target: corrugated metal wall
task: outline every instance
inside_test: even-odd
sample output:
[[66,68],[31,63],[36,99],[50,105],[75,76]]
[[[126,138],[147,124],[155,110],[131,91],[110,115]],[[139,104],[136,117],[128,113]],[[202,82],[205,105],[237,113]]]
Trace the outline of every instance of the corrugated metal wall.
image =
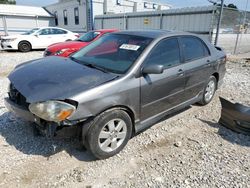
[[164,10],[160,11],[148,12],[142,12],[121,14],[109,15],[101,15],[95,17],[95,29],[115,28],[122,29],[161,29],[172,30],[187,31],[192,32],[209,37],[210,41],[212,36],[213,26],[214,12],[216,11],[216,7],[212,6],[208,6],[204,7],[187,8]]
[[[54,26],[54,18],[52,17],[33,17],[17,16],[3,15],[1,16],[0,17],[0,36],[3,35],[19,34],[27,31],[36,27],[43,27]],[[6,22],[6,26],[5,24]]]

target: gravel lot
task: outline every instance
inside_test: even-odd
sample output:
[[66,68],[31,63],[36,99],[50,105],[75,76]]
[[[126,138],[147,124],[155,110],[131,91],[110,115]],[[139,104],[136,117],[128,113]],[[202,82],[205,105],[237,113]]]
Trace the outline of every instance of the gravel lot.
[[250,186],[250,137],[235,133],[221,126],[217,123],[220,116],[220,105],[218,96],[222,96],[228,99],[250,105],[250,63],[245,63],[237,58],[237,63],[227,62],[227,73],[222,87],[217,93],[212,103],[204,107],[195,105],[177,115],[165,120],[130,140],[128,144],[120,154],[109,159],[95,161],[91,155],[81,147],[77,139],[58,139],[49,140],[45,138],[33,136],[32,126],[9,113],[4,106],[3,99],[7,89],[8,82],[6,76],[16,64],[33,59],[42,57],[42,51],[34,51],[29,53],[7,52],[0,52],[0,169],[0,187],[117,187],[240,187],[245,188]]

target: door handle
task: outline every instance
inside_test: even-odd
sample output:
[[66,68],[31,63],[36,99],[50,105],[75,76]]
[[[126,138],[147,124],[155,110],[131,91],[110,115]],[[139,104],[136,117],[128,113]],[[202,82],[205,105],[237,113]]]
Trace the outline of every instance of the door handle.
[[208,63],[203,66],[207,67],[211,67],[211,63],[209,59],[205,62]]
[[180,76],[184,76],[184,71],[181,69],[179,69],[177,75]]
[[207,67],[211,67],[211,63],[208,63],[204,66]]

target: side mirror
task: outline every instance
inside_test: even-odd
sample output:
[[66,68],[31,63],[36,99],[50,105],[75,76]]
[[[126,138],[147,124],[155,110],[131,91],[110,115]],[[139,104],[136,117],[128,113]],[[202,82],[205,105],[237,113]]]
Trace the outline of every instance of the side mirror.
[[164,69],[163,65],[146,65],[142,70],[142,74],[159,74],[163,73]]
[[37,33],[35,33],[34,36],[38,37],[40,35]]

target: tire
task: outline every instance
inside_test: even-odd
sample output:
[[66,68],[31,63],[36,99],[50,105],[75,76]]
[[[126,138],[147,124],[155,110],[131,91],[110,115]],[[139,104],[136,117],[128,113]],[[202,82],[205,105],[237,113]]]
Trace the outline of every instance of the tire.
[[88,150],[98,159],[105,159],[115,155],[121,151],[125,146],[131,137],[132,133],[132,122],[130,117],[125,111],[121,110],[111,110],[104,112],[96,117],[90,122],[90,126],[86,136],[86,140],[85,145]]
[[205,105],[209,104],[212,100],[214,96],[215,92],[217,88],[217,80],[214,76],[210,76],[210,77],[204,89],[202,99],[199,103],[199,104],[204,105]]
[[27,52],[31,50],[31,44],[29,42],[25,41],[21,41],[18,45],[18,50],[22,52]]

